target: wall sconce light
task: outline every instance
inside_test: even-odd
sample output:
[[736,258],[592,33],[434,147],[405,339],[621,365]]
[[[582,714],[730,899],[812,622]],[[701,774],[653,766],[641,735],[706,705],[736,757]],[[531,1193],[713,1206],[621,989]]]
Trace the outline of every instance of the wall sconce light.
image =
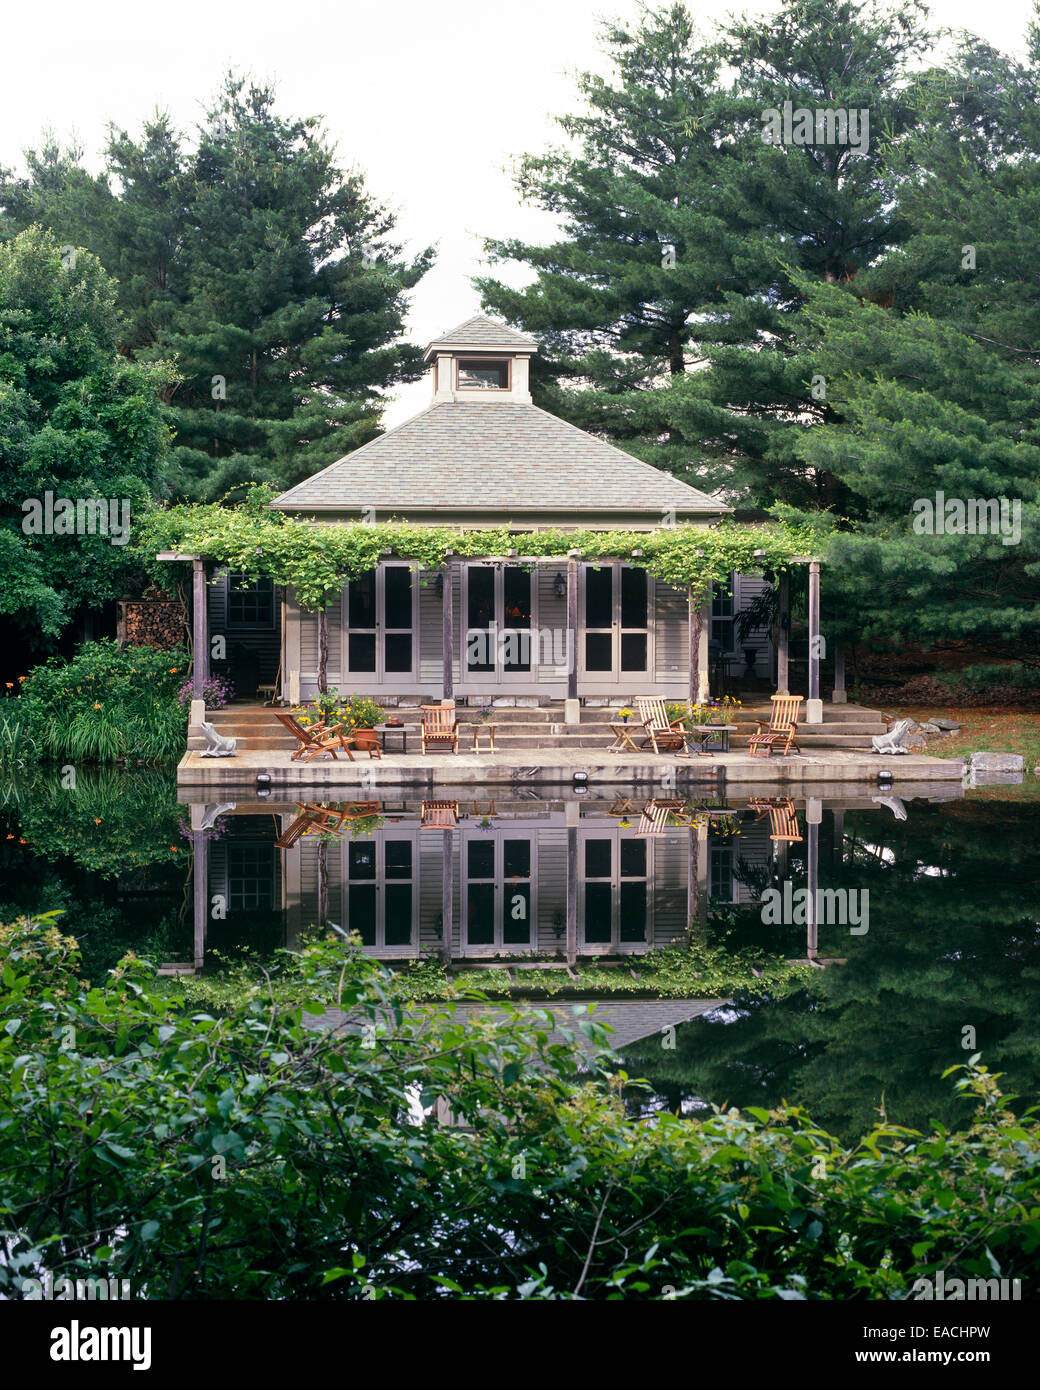
[[434,919],[433,930],[435,938],[440,939],[443,937],[443,913],[437,913]]
[[554,915],[552,921],[553,935],[558,939],[562,937],[563,933],[563,926],[564,926],[562,913],[558,911]]
[[562,572],[557,572],[554,578],[554,594],[556,598],[561,599],[565,598],[567,593],[567,586],[565,578]]
[[434,579],[433,587],[436,594],[439,597],[443,595],[444,579],[443,573],[438,572]]

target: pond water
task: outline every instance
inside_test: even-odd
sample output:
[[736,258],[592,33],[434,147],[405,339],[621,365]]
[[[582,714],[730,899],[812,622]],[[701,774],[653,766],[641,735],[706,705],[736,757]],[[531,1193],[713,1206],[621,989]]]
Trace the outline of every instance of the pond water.
[[[539,998],[540,967],[570,968],[575,977],[593,961],[625,979],[630,991],[613,1017],[627,1070],[651,1083],[637,1104],[695,1113],[706,1104],[804,1104],[820,1123],[845,1136],[861,1132],[884,1110],[895,1123],[963,1125],[971,1111],[940,1073],[978,1051],[1009,1093],[1032,1096],[1040,1080],[1040,915],[1038,911],[1040,802],[964,798],[956,785],[907,801],[861,789],[789,801],[779,795],[694,801],[647,800],[645,790],[549,794],[528,787],[477,800],[445,790],[438,801],[180,804],[172,772],[83,772],[68,786],[58,772],[0,782],[0,919],[62,908],[65,928],[81,939],[85,974],[95,979],[129,948],[173,972],[216,972],[245,957],[264,959],[324,921],[358,932],[366,949],[402,969],[431,958],[476,979],[487,966],[511,966],[527,997]],[[779,997],[731,989],[725,1003],[704,1013],[688,998],[654,1003],[640,957],[692,943],[740,954],[748,981],[756,959],[816,960],[811,986]]]

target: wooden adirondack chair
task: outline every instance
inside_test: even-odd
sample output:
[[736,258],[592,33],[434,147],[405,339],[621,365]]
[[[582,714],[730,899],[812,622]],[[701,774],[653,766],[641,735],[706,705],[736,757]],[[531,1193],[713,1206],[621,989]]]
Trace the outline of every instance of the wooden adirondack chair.
[[803,838],[799,832],[796,810],[792,799],[786,798],[772,801],[750,800],[748,804],[750,809],[760,810],[761,814],[755,819],[759,821],[768,815],[770,822],[770,839],[775,842],[801,842]]
[[303,759],[306,763],[323,752],[329,752],[334,760],[338,760],[337,749],[346,752],[349,760],[354,761],[342,725],[329,726],[324,723],[302,726],[295,715],[282,711],[274,711],[275,718],[297,739],[299,746],[291,755],[291,760]]
[[640,745],[645,748],[650,745],[655,753],[674,751],[677,756],[689,756],[686,731],[681,720],[669,721],[662,697],[640,697],[636,700],[638,720],[642,723],[646,736]]
[[459,814],[459,801],[430,801],[424,800],[421,804],[421,826],[437,828],[453,828],[458,824]]
[[770,721],[756,720],[760,728],[750,737],[749,755],[770,757],[774,747],[778,747],[782,757],[792,750],[802,753],[795,739],[802,697],[783,694],[776,694],[771,697],[772,707]]
[[455,708],[451,706],[438,705],[436,706],[421,706],[422,721],[420,734],[421,738],[421,753],[426,754],[428,747],[442,747],[450,745],[454,754],[458,753],[459,727]]

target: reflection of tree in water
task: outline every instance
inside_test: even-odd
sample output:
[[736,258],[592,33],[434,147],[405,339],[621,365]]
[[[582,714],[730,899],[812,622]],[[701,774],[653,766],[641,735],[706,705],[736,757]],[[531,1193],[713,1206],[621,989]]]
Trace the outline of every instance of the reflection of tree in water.
[[[1040,927],[1037,910],[1036,846],[1040,829],[1040,807],[1036,803],[962,802],[935,805],[912,802],[907,822],[895,822],[887,812],[847,811],[842,863],[821,855],[820,886],[869,891],[869,933],[856,937],[838,925],[820,925],[820,954],[847,957],[847,964],[822,970],[815,991],[775,1001],[740,1000],[740,1016],[732,1022],[698,1020],[677,1030],[676,1051],[663,1051],[657,1038],[625,1052],[631,1074],[645,1074],[670,1099],[694,1093],[718,1103],[772,1105],[783,1099],[805,1104],[819,1122],[850,1136],[869,1127],[883,1103],[891,1120],[921,1128],[934,1118],[949,1126],[962,1126],[970,1120],[971,1105],[957,1098],[942,1070],[969,1057],[970,1029],[989,1069],[1006,1073],[1001,1089],[1032,1099],[1040,1085]],[[757,907],[711,915],[708,937],[735,945],[755,941]]]

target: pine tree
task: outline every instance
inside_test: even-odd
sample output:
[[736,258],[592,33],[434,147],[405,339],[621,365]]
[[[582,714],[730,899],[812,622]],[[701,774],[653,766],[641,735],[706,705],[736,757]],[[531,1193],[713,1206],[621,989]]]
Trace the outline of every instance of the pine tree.
[[408,293],[433,262],[430,249],[409,258],[394,238],[395,218],[368,195],[361,174],[342,172],[316,118],[285,118],[276,111],[273,91],[229,74],[192,151],[162,112],[146,124],[139,139],[110,127],[106,175],[94,178],[81,169],[79,150],[62,151],[50,140],[22,180],[0,174],[0,210],[8,233],[38,221],[72,244],[92,250],[118,282],[122,349],[143,362],[177,359],[182,382],[167,387],[176,433],[166,484],[168,495],[211,500],[253,480],[288,486],[378,434],[384,391],[421,375],[420,352],[401,340]]
[[[756,502],[833,500],[831,480],[811,477],[794,455],[793,439],[810,423],[826,418],[826,402],[813,395],[813,366],[795,335],[799,271],[829,281],[849,279],[907,231],[892,203],[884,153],[914,122],[907,68],[928,42],[916,0],[892,7],[818,0],[785,0],[777,16],[732,25],[712,43],[697,43],[684,5],[648,12],[636,33],[615,26],[605,36],[619,74],[615,85],[587,75],[580,86],[592,114],[561,121],[567,133],[584,141],[581,155],[566,151],[521,163],[517,186],[529,197],[562,216],[566,239],[549,248],[490,242],[491,253],[534,266],[538,281],[518,292],[487,279],[478,282],[486,303],[544,340],[554,381],[581,382],[581,389],[560,393],[540,384],[541,399],[658,464],[680,470],[692,461],[704,481],[720,483]],[[787,99],[795,108],[869,110],[869,144],[766,144],[766,111],[781,110]],[[658,252],[668,237],[675,248],[675,267],[661,268]],[[737,74],[731,86],[723,85],[723,64]]]

